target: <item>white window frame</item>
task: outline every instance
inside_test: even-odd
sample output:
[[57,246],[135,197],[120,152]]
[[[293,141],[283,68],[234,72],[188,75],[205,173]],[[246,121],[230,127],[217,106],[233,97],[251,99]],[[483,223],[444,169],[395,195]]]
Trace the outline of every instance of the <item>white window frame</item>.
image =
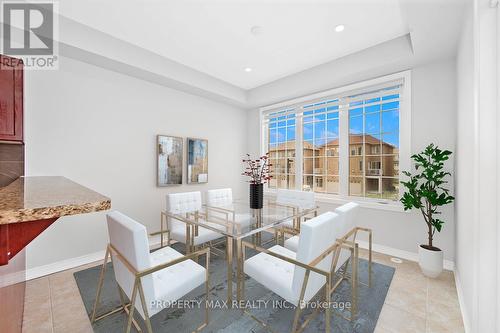
[[[402,181],[402,170],[411,170],[411,108],[412,104],[411,93],[411,70],[400,72],[352,84],[279,103],[259,108],[260,136],[260,149],[263,156],[267,151],[267,134],[264,121],[266,113],[284,108],[299,107],[304,103],[328,97],[387,83],[393,81],[402,80],[403,84],[400,92],[399,123],[399,177]],[[349,158],[350,154],[349,147],[349,116],[345,109],[339,106],[339,138],[340,142],[339,151],[339,194],[332,194],[316,193],[316,199],[321,202],[328,202],[340,204],[351,201],[357,202],[367,208],[380,208],[389,210],[402,211],[402,206],[400,202],[386,199],[349,196]],[[302,190],[303,175],[302,171],[303,167],[302,113],[300,111],[296,117],[296,134],[295,139],[296,143],[295,170],[295,189]],[[266,194],[274,195],[277,189],[270,189],[266,187]],[[399,196],[401,197],[404,192],[403,186],[399,186]]]

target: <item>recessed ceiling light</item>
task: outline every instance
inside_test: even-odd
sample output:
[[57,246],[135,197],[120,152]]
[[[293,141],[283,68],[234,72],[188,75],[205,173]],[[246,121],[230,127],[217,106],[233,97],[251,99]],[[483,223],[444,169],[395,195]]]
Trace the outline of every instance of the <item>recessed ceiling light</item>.
[[401,264],[403,261],[399,258],[397,258],[393,257],[389,259],[394,263],[399,264]]
[[345,26],[341,24],[342,25],[338,25],[335,27],[335,31],[338,32],[342,32],[345,28]]
[[252,70],[252,68],[248,67],[247,66],[244,70],[246,71],[244,72],[251,72]]

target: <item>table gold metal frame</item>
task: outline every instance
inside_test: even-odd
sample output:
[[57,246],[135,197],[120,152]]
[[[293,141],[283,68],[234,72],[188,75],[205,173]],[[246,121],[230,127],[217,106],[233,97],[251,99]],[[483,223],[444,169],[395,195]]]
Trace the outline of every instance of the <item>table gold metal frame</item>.
[[[233,289],[232,285],[233,277],[233,254],[234,247],[233,243],[236,243],[236,260],[237,265],[236,272],[237,294],[237,300],[240,300],[239,278],[242,271],[242,263],[237,259],[241,257],[242,247],[242,239],[252,235],[252,240],[259,245],[261,240],[260,233],[266,230],[279,227],[279,224],[287,219],[278,220],[274,223],[262,226],[262,216],[255,215],[256,221],[256,228],[251,231],[241,234],[241,226],[235,222],[236,213],[234,209],[230,209],[204,205],[205,212],[196,212],[185,214],[173,214],[165,211],[161,212],[161,231],[153,234],[160,234],[161,242],[162,247],[165,240],[163,234],[167,234],[167,246],[170,245],[170,231],[168,228],[168,219],[174,219],[186,223],[186,254],[195,250],[194,239],[198,233],[198,226],[221,233],[221,237],[226,237],[227,277],[228,294],[227,298],[228,304],[232,304],[233,296]],[[292,218],[300,218],[313,212],[313,209],[305,209],[301,211],[294,206],[280,205],[284,208],[292,209]],[[221,225],[226,227],[225,232],[210,225],[199,219],[204,218],[207,222]],[[210,212],[216,212],[225,214],[226,219],[213,216],[210,217]],[[163,228],[165,220],[167,228]],[[253,213],[258,214],[257,210]],[[232,227],[233,232],[230,232]]]
[[[108,244],[100,274],[95,302],[92,313],[91,322],[92,323],[118,312],[125,311],[128,317],[126,333],[130,333],[132,323],[139,333],[143,331],[133,317],[134,313],[137,294],[139,294],[141,304],[145,317],[146,328],[148,333],[153,333],[152,328],[145,299],[141,278],[172,266],[187,260],[191,259],[198,263],[199,256],[206,255],[205,301],[205,321],[193,332],[198,332],[208,325],[209,321],[209,315],[208,304],[210,277],[209,269],[210,257],[210,249],[206,248],[173,260],[138,272],[116,248]],[[123,290],[117,283],[121,304],[119,307],[104,314],[97,316],[97,310],[99,306],[100,300],[108,258],[113,262],[113,253],[135,277],[130,303],[125,303],[126,296]]]
[[[351,285],[352,283],[352,301],[351,316],[350,320],[354,319],[357,312],[357,290],[358,244],[344,239],[337,239],[333,245],[308,264],[303,263],[291,258],[276,253],[248,242],[242,242],[243,250],[240,260],[244,264],[246,248],[250,248],[261,253],[265,253],[305,269],[306,271],[302,285],[297,308],[295,311],[292,329],[292,333],[298,333],[302,332],[310,321],[316,316],[319,311],[319,306],[309,315],[299,327],[298,325],[302,309],[301,305],[303,301],[310,273],[314,272],[325,276],[326,282],[324,289],[325,300],[329,303],[331,299],[332,294],[340,284],[344,278],[342,278],[335,282],[332,280],[335,275],[335,269],[337,265],[341,248],[351,250],[351,258],[353,259]],[[331,265],[329,271],[322,270],[314,266],[333,253]],[[330,318],[330,307],[325,308],[325,332],[330,332],[331,327]],[[244,309],[243,312],[258,322],[266,329],[273,331],[269,325],[256,317],[250,312]],[[238,287],[242,289],[239,293],[242,298],[244,297],[244,277],[240,276],[241,282]],[[321,290],[316,295],[320,294]]]

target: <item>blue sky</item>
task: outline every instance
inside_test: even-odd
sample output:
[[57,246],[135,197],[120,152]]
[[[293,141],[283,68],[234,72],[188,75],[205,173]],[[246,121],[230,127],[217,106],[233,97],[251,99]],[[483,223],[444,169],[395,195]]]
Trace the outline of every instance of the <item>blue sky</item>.
[[[365,123],[365,134],[369,134],[394,146],[399,147],[399,103],[398,99],[399,95],[391,95],[380,98],[372,99],[351,103],[349,106],[349,132],[352,134],[363,134],[363,119]],[[303,139],[317,145],[321,145],[339,137],[338,105],[325,107],[325,102],[316,104],[304,107],[304,116]],[[270,143],[272,144],[295,140],[295,115],[291,115],[274,118],[278,121],[270,123]],[[327,103],[336,101],[328,101]]]

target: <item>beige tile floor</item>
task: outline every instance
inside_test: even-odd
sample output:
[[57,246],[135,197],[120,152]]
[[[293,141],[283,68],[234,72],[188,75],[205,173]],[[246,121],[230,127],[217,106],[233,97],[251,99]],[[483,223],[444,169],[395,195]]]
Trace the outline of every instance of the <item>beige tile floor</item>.
[[[414,332],[431,333],[464,332],[463,326],[454,279],[452,272],[446,271],[437,279],[428,279],[421,274],[417,262],[405,261],[399,265],[390,261],[390,257],[379,253],[374,253],[374,261],[397,268],[375,331],[377,333],[399,333]],[[74,272],[100,264],[94,263],[33,280],[27,282],[23,328],[23,332],[28,333],[34,332],[39,333],[51,332],[64,333],[92,332],[91,326],[80,297],[76,283],[73,277]],[[361,256],[366,257],[366,251],[360,250]]]

